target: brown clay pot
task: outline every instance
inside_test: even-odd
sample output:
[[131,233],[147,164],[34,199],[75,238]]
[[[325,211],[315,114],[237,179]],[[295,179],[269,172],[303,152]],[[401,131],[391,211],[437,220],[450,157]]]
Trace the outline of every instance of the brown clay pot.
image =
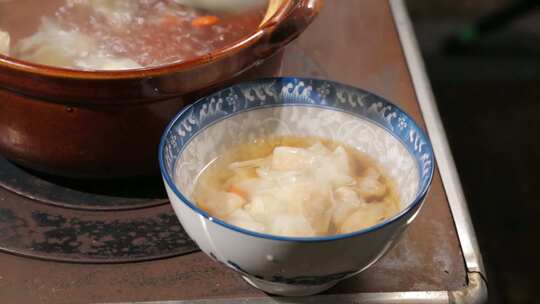
[[298,36],[310,23],[320,10],[323,0],[283,0],[274,16],[261,25],[256,32],[239,43],[191,61],[146,69],[108,72],[104,71],[94,72],[63,69],[29,63],[0,55],[0,153],[7,158],[23,166],[50,174],[83,178],[106,178],[153,174],[157,169],[156,152],[161,133],[171,118],[186,105],[211,92],[237,81],[275,75],[281,67],[282,48]]

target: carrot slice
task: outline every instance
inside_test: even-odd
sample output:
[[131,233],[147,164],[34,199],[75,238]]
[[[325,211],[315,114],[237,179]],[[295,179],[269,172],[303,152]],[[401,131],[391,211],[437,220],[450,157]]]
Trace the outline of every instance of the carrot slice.
[[191,22],[192,26],[197,27],[202,27],[211,26],[216,24],[220,21],[219,17],[212,15],[205,15],[207,16],[203,16],[196,18]]
[[247,194],[243,191],[235,186],[236,185],[232,185],[227,189],[227,193],[228,192],[236,194],[245,199],[247,199]]

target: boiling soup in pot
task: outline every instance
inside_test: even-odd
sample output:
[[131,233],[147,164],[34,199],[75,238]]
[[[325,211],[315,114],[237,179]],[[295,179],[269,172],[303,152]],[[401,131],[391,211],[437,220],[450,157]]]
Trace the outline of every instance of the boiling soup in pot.
[[0,0],[0,54],[35,63],[65,68],[85,70],[122,70],[156,66],[185,61],[199,57],[230,45],[255,31],[261,23],[267,11],[268,0],[50,0],[43,1],[32,0]]

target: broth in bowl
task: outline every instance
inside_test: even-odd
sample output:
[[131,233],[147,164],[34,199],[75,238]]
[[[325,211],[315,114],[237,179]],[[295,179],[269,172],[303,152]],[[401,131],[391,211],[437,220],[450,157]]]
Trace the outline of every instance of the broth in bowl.
[[[215,50],[226,47],[254,32],[264,19],[268,6],[268,0],[245,0],[223,1],[189,0],[52,0],[44,1],[28,0],[0,1],[0,54],[35,63],[65,68],[84,70],[120,70],[150,67],[185,61],[209,54]],[[32,27],[20,26],[20,18],[27,18]]]
[[198,206],[212,216],[234,225],[256,232],[289,237],[305,237],[326,236],[353,232],[372,226],[389,218],[399,212],[400,208],[399,198],[392,181],[376,162],[353,147],[333,141],[310,137],[295,137],[290,136],[258,139],[230,150],[212,161],[199,176],[192,197]]

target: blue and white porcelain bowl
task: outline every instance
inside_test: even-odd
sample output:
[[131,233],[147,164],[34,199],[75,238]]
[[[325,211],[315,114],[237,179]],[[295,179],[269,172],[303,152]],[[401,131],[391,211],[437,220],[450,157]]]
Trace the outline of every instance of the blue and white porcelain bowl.
[[[428,192],[434,171],[434,158],[429,139],[411,117],[398,107],[378,96],[354,87],[324,80],[293,78],[273,78],[235,85],[204,98],[177,115],[166,130],[161,142],[159,156],[161,170],[170,201],[184,229],[206,254],[238,272],[252,285],[272,294],[301,296],[318,293],[331,287],[340,281],[359,273],[374,263],[389,250],[416,216]],[[199,208],[189,199],[197,177],[206,164],[231,147],[262,137],[283,135],[312,136],[327,138],[353,146],[377,160],[395,182],[402,201],[400,212],[381,223],[357,232],[326,237],[283,237],[249,231],[214,218]]]

